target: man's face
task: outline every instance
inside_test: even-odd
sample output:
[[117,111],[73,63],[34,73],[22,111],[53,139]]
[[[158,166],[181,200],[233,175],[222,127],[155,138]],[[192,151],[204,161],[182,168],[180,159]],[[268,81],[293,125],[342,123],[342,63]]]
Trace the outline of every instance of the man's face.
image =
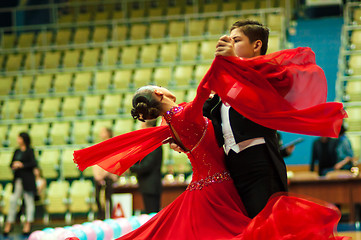
[[234,48],[235,52],[238,57],[246,58],[250,58],[256,56],[256,54],[254,50],[254,44],[250,42],[249,38],[242,32],[240,28],[236,28],[232,30],[230,34],[231,39],[234,41]]

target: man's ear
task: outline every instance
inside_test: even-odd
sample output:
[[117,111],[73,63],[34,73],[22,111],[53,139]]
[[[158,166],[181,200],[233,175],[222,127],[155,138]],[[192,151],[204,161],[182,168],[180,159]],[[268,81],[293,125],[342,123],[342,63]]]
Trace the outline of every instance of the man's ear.
[[254,50],[255,54],[257,52],[259,52],[260,54],[261,50],[263,44],[261,40],[256,40],[253,45],[254,45]]

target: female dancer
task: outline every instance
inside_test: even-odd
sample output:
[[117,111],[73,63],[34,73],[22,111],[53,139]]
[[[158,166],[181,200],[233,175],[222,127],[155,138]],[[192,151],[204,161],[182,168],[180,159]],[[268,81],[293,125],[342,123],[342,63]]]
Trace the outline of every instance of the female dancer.
[[[144,129],[122,135],[74,153],[74,160],[80,170],[95,164],[113,173],[120,174],[157,147],[171,135],[185,151],[193,166],[193,176],[192,181],[185,192],[141,227],[119,239],[242,239],[338,239],[332,232],[339,219],[339,213],[335,207],[324,203],[318,203],[293,196],[279,195],[272,198],[262,212],[253,219],[248,218],[241,200],[225,167],[223,150],[218,147],[211,122],[202,116],[202,108],[212,89],[232,106],[244,103],[239,101],[241,87],[249,93],[249,86],[261,76],[266,87],[272,86],[272,81],[293,80],[306,77],[310,74],[318,74],[320,78],[324,75],[309,58],[301,57],[298,66],[312,65],[313,70],[302,74],[298,71],[289,71],[290,61],[279,61],[276,68],[270,68],[269,59],[265,61],[265,56],[247,60],[217,57],[206,75],[197,89],[197,95],[193,102],[177,105],[173,94],[163,87],[147,86],[139,89],[133,99],[132,117],[143,121],[163,116],[167,124],[159,127]],[[304,123],[302,127],[296,126],[293,132],[316,133],[310,127],[315,127],[319,124],[328,124],[329,130],[322,127],[319,133],[333,136],[336,128],[340,127],[339,121],[345,116],[340,104],[334,103],[319,105],[305,109],[296,109],[284,99],[277,108],[282,108],[266,121],[268,126],[276,124],[278,118],[284,117],[287,111],[290,115],[289,119],[295,123]],[[219,69],[226,69],[229,64],[239,65],[238,72],[231,73],[226,82],[217,82]],[[308,49],[298,49],[294,50],[285,50],[267,57],[276,58],[283,54],[297,55],[314,54]],[[259,73],[252,76],[249,71],[255,73],[261,64],[270,71],[262,77]],[[326,110],[321,114],[317,114],[319,118],[317,122],[312,120],[314,116],[309,116],[310,113],[317,113],[313,107]],[[260,119],[267,109],[263,108],[252,119]],[[247,110],[237,106],[236,110],[247,114]],[[270,89],[272,93],[267,95],[277,97],[277,91]],[[257,98],[253,98],[253,104],[261,103]],[[278,99],[282,99],[283,93],[278,95]],[[284,71],[277,74],[281,67]],[[233,78],[237,75],[238,79]]]

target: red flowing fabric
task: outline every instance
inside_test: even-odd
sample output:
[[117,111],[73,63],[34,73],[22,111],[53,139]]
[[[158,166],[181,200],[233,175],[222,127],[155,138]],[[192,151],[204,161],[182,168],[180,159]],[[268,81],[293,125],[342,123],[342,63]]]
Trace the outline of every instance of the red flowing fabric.
[[320,136],[337,137],[343,120],[347,115],[341,103],[331,102],[326,103],[327,93],[327,82],[323,70],[315,64],[315,56],[310,48],[298,48],[284,50],[267,55],[248,59],[243,59],[236,57],[227,57],[217,56],[199,86],[215,91],[221,97],[222,101],[229,103],[234,109],[247,118],[263,126],[273,129],[295,133]]
[[82,172],[84,170],[88,167],[96,164],[98,165],[107,171],[114,174],[120,175],[137,162],[142,159],[151,152],[160,146],[164,140],[171,136],[169,127],[165,125],[151,128],[142,129],[114,137],[105,141],[84,149],[78,150],[74,152],[74,161]]

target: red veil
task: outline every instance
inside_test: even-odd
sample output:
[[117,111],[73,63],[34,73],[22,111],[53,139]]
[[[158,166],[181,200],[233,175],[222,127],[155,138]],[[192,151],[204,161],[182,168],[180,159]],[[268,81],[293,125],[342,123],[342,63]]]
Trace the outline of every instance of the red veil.
[[[197,94],[207,91],[213,90],[221,97],[222,101],[227,102],[240,113],[252,121],[269,128],[296,133],[322,136],[337,137],[343,120],[347,115],[341,103],[330,102],[326,104],[327,90],[327,84],[325,76],[321,68],[316,65],[315,56],[310,47],[284,50],[271,54],[248,59],[243,59],[235,57],[216,57],[207,73],[201,82],[197,90]],[[136,162],[142,159],[149,153],[161,145],[163,140],[171,136],[168,126],[162,126],[151,128],[143,129],[118,136],[85,149],[74,151],[74,161],[82,171],[89,166],[97,164],[109,172],[120,175]]]

